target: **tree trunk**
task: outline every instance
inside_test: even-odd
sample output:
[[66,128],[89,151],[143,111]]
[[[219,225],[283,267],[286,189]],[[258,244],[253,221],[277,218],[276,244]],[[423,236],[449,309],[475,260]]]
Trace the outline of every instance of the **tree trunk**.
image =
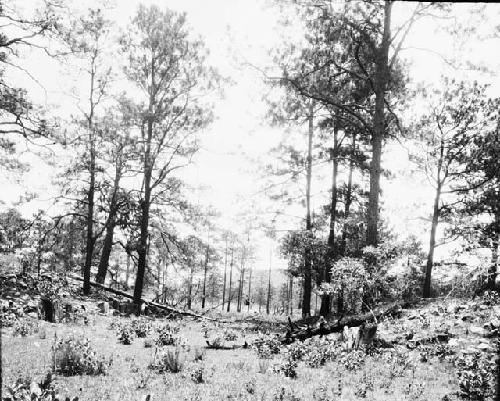
[[290,285],[289,289],[290,293],[289,300],[289,312],[292,317],[293,315],[293,276],[290,276]]
[[252,276],[252,272],[253,270],[251,266],[250,269],[249,274],[248,291],[248,312],[250,311],[251,301],[251,288]]
[[229,288],[228,299],[227,312],[230,312],[231,301],[232,297],[232,278],[233,264],[234,260],[233,258],[234,254],[234,250],[232,246],[231,251],[230,271],[229,282]]
[[392,1],[386,0],[384,4],[384,30],[381,44],[377,54],[375,80],[374,84],[375,90],[375,99],[374,124],[372,134],[372,158],[370,166],[370,188],[368,204],[367,217],[366,244],[373,246],[377,246],[379,241],[378,233],[380,184],[381,166],[382,142],[385,135],[385,94],[389,77],[388,58],[391,34],[390,32]]
[[228,249],[227,242],[227,238],[226,241],[225,255],[224,274],[223,288],[222,295],[222,310],[224,310],[225,301],[226,285],[227,267]]
[[141,203],[140,234],[138,249],[138,259],[136,279],[134,289],[134,302],[137,308],[138,314],[140,314],[140,306],[144,282],[144,278],[147,262],[148,241],[149,231],[149,217],[151,197],[151,189],[152,167],[150,158],[153,129],[153,123],[152,118],[148,118],[147,131],[147,135],[144,164],[144,197]]
[[192,295],[193,279],[194,271],[194,267],[192,264],[190,271],[189,281],[188,286],[187,308],[187,309],[191,310],[192,308]]
[[445,180],[441,178],[441,174],[444,158],[444,139],[442,136],[440,144],[440,155],[438,161],[436,183],[436,189],[434,202],[429,246],[429,250],[427,258],[424,284],[423,289],[423,297],[428,299],[431,295],[431,278],[434,259],[435,242],[436,232],[439,220],[440,209],[439,205],[440,201],[442,186]]
[[342,234],[341,244],[339,252],[341,256],[346,256],[347,246],[347,236],[348,224],[347,222],[350,215],[350,209],[352,202],[352,186],[353,178],[354,162],[356,147],[356,137],[354,133],[352,137],[351,147],[351,151],[349,165],[349,169],[347,186],[344,207],[344,220],[345,218]]
[[[337,254],[335,236],[336,210],[337,204],[337,186],[339,145],[338,144],[338,129],[335,125],[334,130],[334,145],[332,150],[331,148],[332,172],[332,187],[330,211],[330,222],[328,242],[328,258],[324,268],[324,280],[326,283],[330,283],[332,278],[331,275],[331,271],[334,262],[338,255]],[[323,294],[321,298],[320,315],[326,317],[331,313],[331,298],[330,294]]]
[[[496,289],[496,281],[498,274],[499,247],[500,241],[500,234],[495,230],[493,234],[491,245],[491,261],[490,268],[488,274],[488,287],[491,291]],[[495,215],[495,219],[496,227],[500,227],[500,210]]]
[[242,300],[243,293],[244,277],[244,257],[242,253],[240,272],[239,284],[238,289],[237,308],[237,312],[241,312]]
[[[312,148],[314,127],[313,122],[314,115],[313,113],[314,103],[311,101],[308,120],[309,124],[308,137],[307,175],[306,176],[306,230],[308,235],[312,235],[311,209],[310,204],[312,169]],[[302,308],[302,313],[303,317],[310,316],[310,309],[312,285],[312,258],[310,246],[306,246],[304,258],[304,286]]]
[[271,255],[273,254],[270,254],[269,268],[268,279],[268,289],[267,293],[266,310],[266,314],[269,315],[270,311],[271,290],[271,267],[272,269],[271,260]]
[[101,256],[98,268],[98,272],[96,278],[97,283],[104,284],[109,264],[109,259],[112,249],[116,215],[118,211],[117,205],[118,201],[118,193],[121,175],[120,161],[117,161],[115,167],[115,174],[113,186],[113,190],[110,201],[109,209],[109,213],[106,224],[106,232],[101,253]]
[[[90,295],[90,284],[91,268],[93,255],[94,245],[93,222],[94,206],[95,184],[95,148],[93,134],[90,134],[90,158],[89,167],[90,181],[89,188],[87,192],[87,217],[86,250],[85,255],[84,276],[83,291],[85,295]],[[92,126],[90,126],[89,130],[93,130]]]
[[205,307],[206,297],[206,288],[207,272],[209,256],[209,248],[207,243],[205,262],[204,267],[204,273],[203,288],[202,305],[202,309],[206,308]]

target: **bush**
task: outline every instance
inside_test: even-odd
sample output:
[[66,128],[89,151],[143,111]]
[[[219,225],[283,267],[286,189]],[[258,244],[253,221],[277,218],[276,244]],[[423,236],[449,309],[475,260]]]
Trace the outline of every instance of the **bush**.
[[272,358],[272,356],[280,353],[280,349],[281,345],[280,341],[274,336],[261,336],[253,342],[252,348],[256,351],[259,358],[266,359]]
[[109,367],[112,363],[112,359],[107,360],[104,356],[98,356],[96,352],[91,347],[88,339],[80,338],[70,337],[60,339],[55,341],[52,347],[52,352],[54,367],[54,371],[65,376],[69,376],[85,374],[90,375],[105,375]]
[[[42,382],[38,383],[28,378],[18,378],[14,385],[8,386],[6,388],[6,393],[2,400],[22,401],[58,401],[59,399],[57,392],[54,387],[53,377],[50,371]],[[78,401],[78,397],[71,398],[66,397],[65,401]]]
[[180,332],[178,328],[174,329],[168,324],[157,329],[157,333],[156,344],[160,346],[167,346],[171,345],[178,346],[183,346],[183,347],[187,345],[187,341],[176,333]]
[[300,397],[295,396],[292,390],[288,389],[284,387],[280,387],[275,390],[272,396],[272,401],[301,401]]
[[487,360],[485,356],[478,352],[468,355],[462,355],[456,358],[455,365],[458,369],[457,372],[461,396],[466,399],[481,401],[486,399],[491,395],[492,391],[491,382],[493,378],[493,373],[495,370],[494,361]]
[[152,340],[148,339],[145,339],[144,342],[144,347],[147,348],[152,348],[154,344]]
[[134,331],[136,336],[139,338],[144,338],[148,335],[152,328],[151,323],[147,320],[143,318],[139,318],[139,319],[132,320],[131,326]]
[[289,355],[286,355],[283,360],[277,363],[273,366],[273,372],[278,373],[290,378],[296,378],[297,376],[296,367],[297,369],[297,361],[296,361],[289,357]]
[[185,356],[181,352],[181,348],[176,346],[173,350],[169,349],[163,350],[155,354],[153,361],[150,363],[149,368],[158,372],[159,373],[169,372],[173,373],[177,373],[183,370],[185,360]]
[[203,365],[202,365],[198,363],[192,365],[189,370],[189,376],[192,381],[197,384],[203,383],[204,381],[204,373],[205,373]]
[[13,328],[13,336],[18,336],[25,337],[34,333],[38,332],[38,322],[36,321],[37,322],[30,320],[18,320],[14,323]]
[[340,360],[341,364],[349,371],[357,370],[364,365],[365,360],[366,356],[364,352],[357,350],[353,350],[355,351],[348,352],[343,355]]
[[118,327],[117,331],[118,341],[123,344],[126,345],[130,345],[132,342],[135,335],[135,331],[132,326],[131,324],[123,324]]

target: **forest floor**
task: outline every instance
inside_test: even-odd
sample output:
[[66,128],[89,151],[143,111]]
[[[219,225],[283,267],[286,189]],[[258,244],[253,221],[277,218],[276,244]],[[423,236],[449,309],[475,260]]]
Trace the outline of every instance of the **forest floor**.
[[[150,400],[325,400],[448,400],[459,399],[460,390],[471,388],[471,384],[464,384],[464,373],[457,374],[457,356],[470,359],[468,369],[477,375],[481,367],[473,364],[474,354],[494,364],[496,328],[500,315],[500,307],[485,299],[472,300],[449,299],[430,302],[413,309],[405,310],[400,318],[379,322],[378,336],[396,344],[391,348],[378,349],[371,352],[344,350],[340,336],[335,334],[294,347],[320,347],[326,344],[338,344],[336,356],[317,363],[310,359],[298,357],[288,368],[294,372],[287,375],[286,362],[292,351],[283,346],[278,354],[271,353],[258,355],[254,347],[229,349],[208,349],[205,340],[213,341],[231,332],[231,341],[222,341],[223,345],[236,345],[251,344],[261,335],[254,322],[236,321],[234,316],[222,323],[190,318],[175,320],[144,318],[152,326],[178,327],[177,339],[182,339],[177,346],[157,347],[154,341],[158,333],[153,329],[145,338],[134,338],[129,345],[121,344],[117,335],[120,326],[127,327],[134,318],[98,313],[95,300],[79,300],[88,312],[87,320],[67,323],[51,323],[24,316],[19,321],[36,321],[36,328],[20,335],[19,323],[2,329],[2,397],[7,397],[7,388],[21,378],[26,378],[26,382],[40,382],[47,372],[54,368],[53,347],[55,339],[87,337],[97,355],[113,359],[105,375],[84,375],[66,376],[57,373],[52,384],[61,396],[77,397],[81,400],[142,400],[151,395]],[[148,367],[160,353],[178,349],[179,373],[159,372]],[[426,341],[435,337],[435,333],[449,333],[444,342]],[[285,327],[277,322],[275,332],[283,334]],[[468,377],[472,384],[475,377]]]

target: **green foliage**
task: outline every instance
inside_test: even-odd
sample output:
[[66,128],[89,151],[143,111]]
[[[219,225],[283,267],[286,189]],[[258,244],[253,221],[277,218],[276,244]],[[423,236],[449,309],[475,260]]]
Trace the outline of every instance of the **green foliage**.
[[271,400],[274,401],[301,401],[301,398],[295,395],[293,391],[282,386],[278,388],[273,392]]
[[105,375],[112,363],[112,358],[107,359],[103,356],[99,356],[96,351],[92,348],[88,339],[71,336],[66,338],[56,339],[52,347],[52,356],[54,372],[59,373],[65,376],[70,376],[86,374],[89,375]]
[[343,353],[340,358],[340,362],[348,371],[352,371],[360,369],[364,365],[366,357],[365,351],[357,350],[350,351],[352,352]]
[[292,378],[296,378],[297,374],[296,370],[298,365],[297,361],[293,360],[289,355],[285,354],[282,360],[274,364],[272,368],[274,373],[282,374],[286,377]]

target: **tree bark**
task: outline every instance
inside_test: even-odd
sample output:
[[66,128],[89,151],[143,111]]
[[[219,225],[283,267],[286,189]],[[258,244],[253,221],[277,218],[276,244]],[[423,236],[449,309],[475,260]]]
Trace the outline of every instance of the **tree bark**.
[[228,248],[227,239],[226,240],[225,256],[224,273],[224,278],[222,296],[222,310],[224,310],[225,301],[226,285],[227,267],[228,252]]
[[353,181],[354,161],[356,149],[356,137],[354,133],[352,137],[351,147],[351,151],[349,165],[349,169],[347,186],[344,207],[344,219],[345,219],[343,228],[340,248],[339,252],[341,256],[346,256],[347,246],[347,234],[348,224],[347,222],[350,215],[350,209],[352,202],[352,185]]
[[[91,269],[94,247],[93,219],[94,211],[95,179],[95,140],[93,130],[93,106],[91,106],[91,112],[89,116],[89,144],[90,154],[89,169],[90,181],[87,193],[87,210],[86,223],[87,227],[86,240],[85,262],[84,269],[84,275],[83,292],[86,296],[90,294],[90,283]],[[91,82],[91,93],[93,93],[93,89],[94,75],[92,75]]]
[[205,307],[206,297],[206,288],[207,272],[209,256],[209,250],[208,243],[206,249],[206,254],[204,266],[204,271],[203,290],[202,305],[202,309],[206,308]]
[[[314,114],[313,115],[314,102],[311,101],[308,119],[309,124],[308,128],[308,148],[307,163],[306,186],[306,231],[309,237],[312,233],[311,208],[310,203],[312,170],[312,148],[314,128],[313,122]],[[312,285],[312,257],[310,248],[307,244],[305,251],[304,260],[304,284],[302,308],[302,313],[303,317],[310,316],[310,309]]]
[[250,311],[251,301],[251,288],[252,276],[252,272],[253,270],[251,266],[250,267],[249,275],[248,290],[248,312]]
[[[326,283],[330,283],[332,278],[331,271],[335,258],[337,258],[337,253],[335,237],[335,233],[337,198],[338,155],[339,154],[338,135],[338,129],[335,125],[334,130],[334,142],[333,149],[331,149],[332,171],[332,187],[330,211],[330,222],[328,242],[328,258],[324,270],[324,280]],[[331,298],[330,294],[323,294],[321,298],[320,315],[326,317],[331,313]]]
[[266,305],[266,314],[269,315],[270,313],[270,309],[271,291],[271,267],[272,269],[271,260],[271,253],[270,255],[269,267],[268,278],[268,287]]
[[115,174],[112,193],[110,201],[108,217],[106,223],[106,232],[101,253],[101,256],[98,268],[98,272],[96,278],[96,282],[103,284],[105,280],[109,264],[109,260],[112,249],[116,217],[118,210],[117,203],[118,205],[118,194],[121,176],[120,160],[116,160]]
[[[151,189],[152,167],[150,158],[151,150],[151,145],[153,130],[153,124],[152,117],[149,117],[147,123],[147,134],[144,164],[144,196],[141,203],[140,234],[138,249],[138,259],[136,279],[134,289],[134,302],[137,307],[138,313],[140,313],[140,305],[144,282],[144,277],[147,263],[147,259],[149,228],[149,217],[151,197]],[[152,108],[152,103],[149,107]]]
[[427,258],[425,276],[423,290],[423,297],[428,299],[431,295],[431,278],[434,259],[434,252],[436,244],[436,232],[439,221],[440,208],[439,206],[442,188],[445,180],[441,178],[441,174],[444,158],[444,139],[442,136],[440,143],[440,152],[438,161],[436,183],[436,187],[431,227],[429,246],[429,250]]
[[227,312],[230,312],[231,301],[232,297],[232,276],[233,266],[234,258],[233,260],[234,253],[234,249],[232,246],[231,251],[230,271],[229,282],[229,288],[228,299]]
[[379,202],[380,186],[381,164],[382,144],[385,133],[385,94],[389,77],[388,57],[389,53],[391,35],[390,30],[391,19],[392,1],[386,0],[384,4],[384,30],[381,44],[377,54],[375,80],[374,84],[375,90],[375,103],[374,120],[372,136],[372,160],[370,166],[370,188],[368,204],[367,217],[366,244],[373,246],[377,246],[379,242],[378,230],[379,216]]
[[[495,230],[492,240],[491,245],[491,262],[488,274],[488,282],[487,282],[489,290],[496,290],[496,281],[498,274],[499,249],[500,239],[500,234]],[[495,223],[496,227],[500,227],[500,210],[495,215]]]

